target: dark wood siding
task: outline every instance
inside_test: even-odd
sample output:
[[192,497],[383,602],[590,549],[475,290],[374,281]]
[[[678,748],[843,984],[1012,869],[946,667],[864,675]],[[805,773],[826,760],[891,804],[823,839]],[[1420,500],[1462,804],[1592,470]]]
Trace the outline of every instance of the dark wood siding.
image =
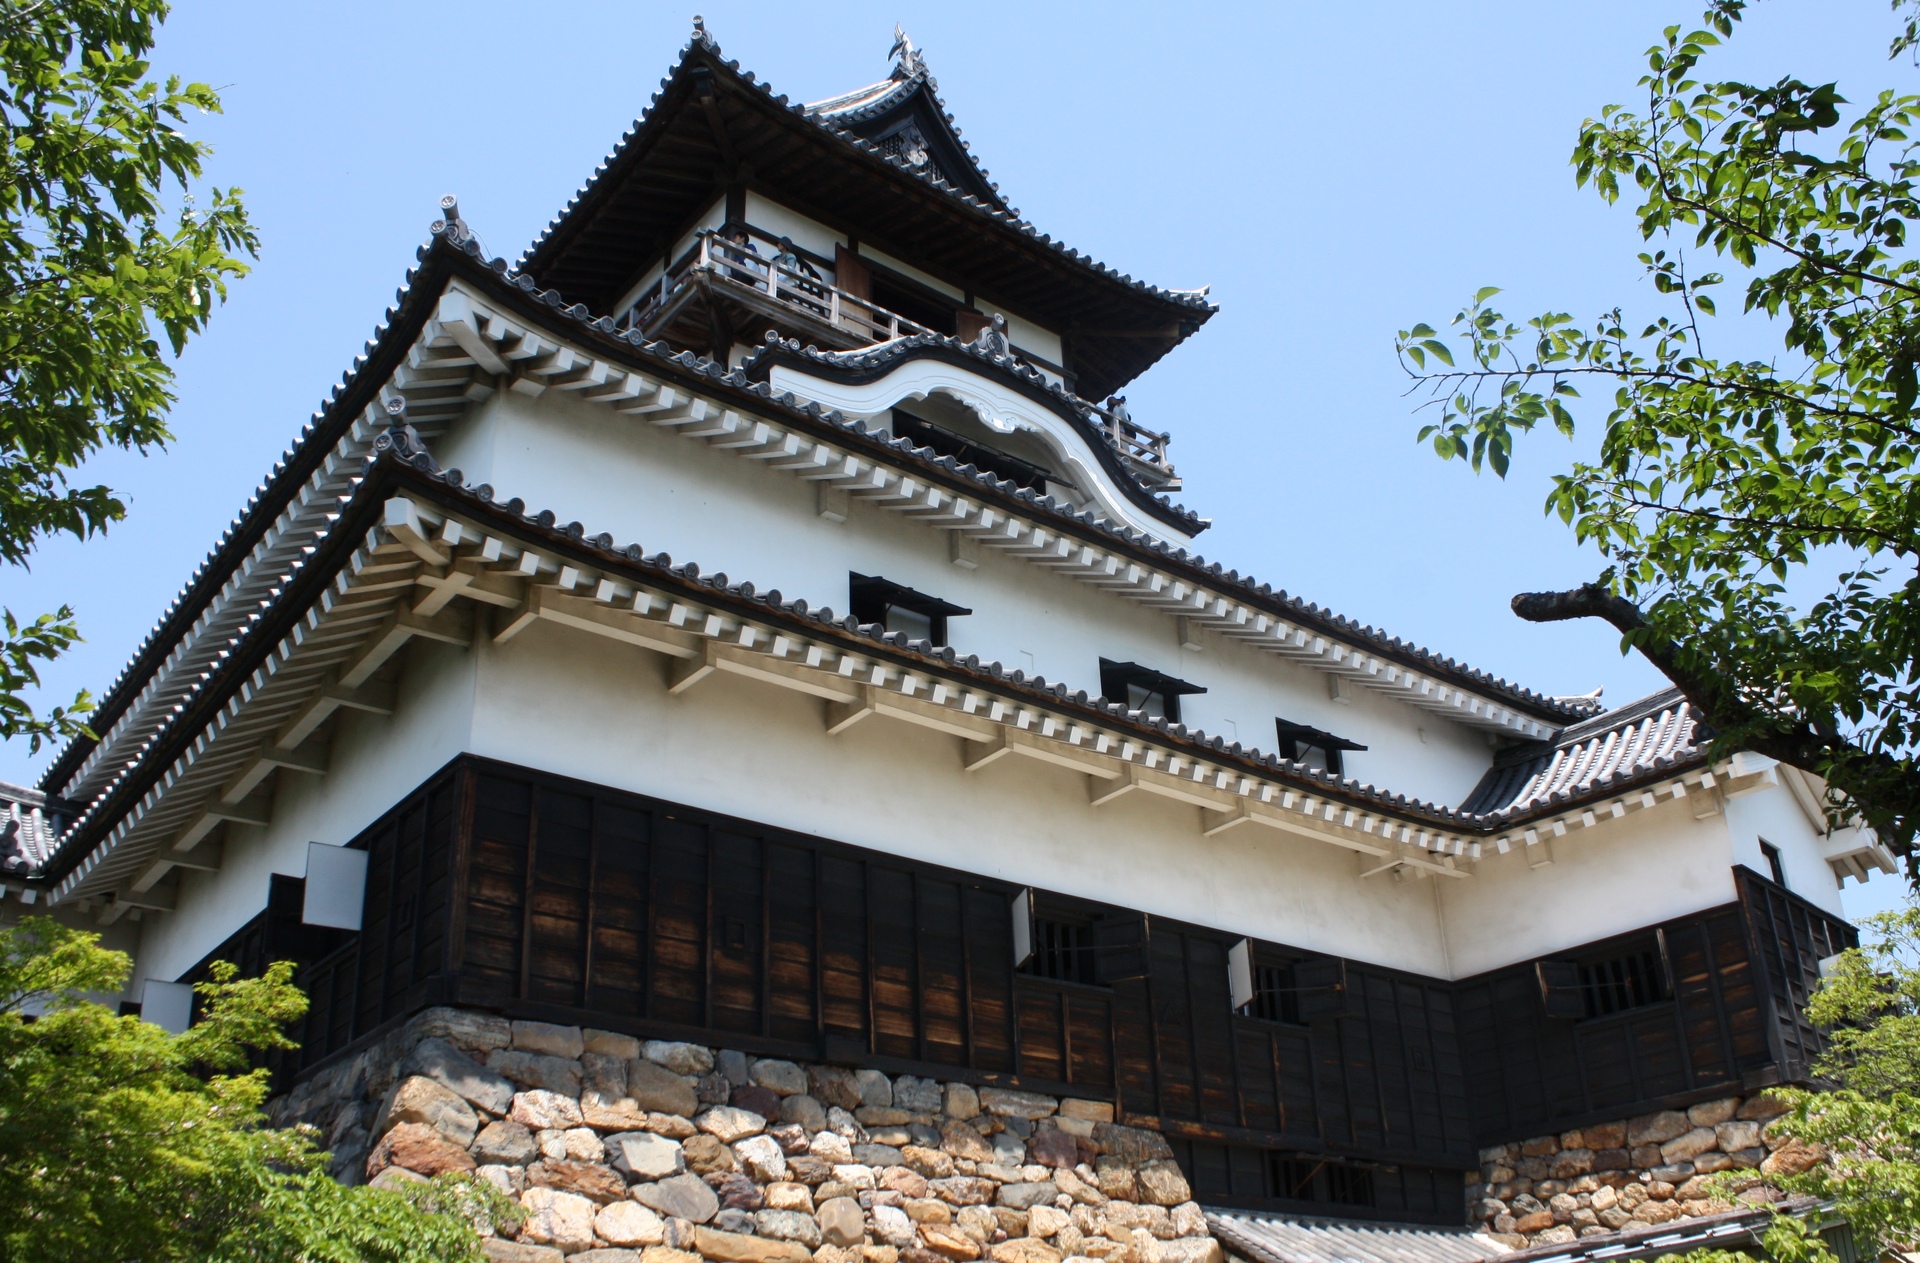
[[1802,1015],[1821,958],[1858,943],[1852,927],[1745,868],[1735,872],[1740,901],[1565,953],[1568,958],[1596,959],[1651,947],[1661,953],[1671,994],[1666,1000],[1600,1017],[1575,1020],[1548,1017],[1531,961],[1459,982],[1453,989],[1460,1019],[1460,1039],[1477,1139],[1483,1144],[1541,1134],[1648,1110],[1660,1104],[1749,1091],[1774,1082],[1805,1079],[1820,1038]]
[[1851,929],[1763,879],[1742,872],[1739,901],[1574,952],[1658,954],[1666,981],[1659,1000],[1587,1020],[1549,1018],[1532,962],[1453,983],[1318,956],[1275,942],[1252,949],[1310,979],[1284,1022],[1234,1013],[1228,991],[1229,933],[1038,891],[1038,907],[1088,923],[1103,985],[1043,977],[1013,967],[1013,885],[478,759],[462,758],[367,830],[369,877],[363,930],[301,971],[313,1002],[297,1063],[308,1067],[430,1003],[470,1003],[521,1016],[1113,1100],[1123,1120],[1163,1130],[1207,1196],[1278,1204],[1271,1185],[1346,1166],[1368,1187],[1378,1213],[1452,1221],[1478,1145],[1550,1132],[1802,1075],[1818,1038],[1798,1017],[1819,958],[1853,942]]

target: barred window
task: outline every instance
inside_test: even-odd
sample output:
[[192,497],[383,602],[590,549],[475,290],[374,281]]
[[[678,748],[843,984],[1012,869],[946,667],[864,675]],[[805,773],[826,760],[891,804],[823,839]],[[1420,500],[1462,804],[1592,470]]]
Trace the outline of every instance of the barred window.
[[1094,985],[1098,984],[1092,925],[1036,917],[1033,922],[1033,952],[1026,965],[1027,972],[1048,979]]
[[1371,1206],[1376,1203],[1372,1172],[1366,1168],[1331,1160],[1288,1157],[1273,1152],[1270,1156],[1270,1176],[1274,1198],[1289,1200],[1349,1206]]
[[1594,962],[1580,963],[1579,982],[1587,1018],[1598,1017],[1659,1003],[1669,998],[1665,970],[1657,950],[1650,949]]

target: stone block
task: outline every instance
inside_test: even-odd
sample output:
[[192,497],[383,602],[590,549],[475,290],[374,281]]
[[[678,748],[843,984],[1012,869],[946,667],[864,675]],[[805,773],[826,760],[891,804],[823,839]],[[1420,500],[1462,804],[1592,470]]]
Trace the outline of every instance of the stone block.
[[989,1087],[977,1090],[981,1106],[988,1113],[1000,1116],[1034,1120],[1052,1115],[1058,1110],[1058,1098],[1038,1093]]
[[801,1095],[808,1091],[809,1083],[807,1073],[795,1062],[773,1059],[758,1059],[749,1064],[749,1083],[768,1089],[781,1097]]
[[871,1192],[877,1188],[874,1168],[855,1163],[834,1165],[833,1170],[834,1180],[858,1191]]
[[1160,1243],[1158,1251],[1159,1263],[1225,1263],[1226,1257],[1219,1242],[1209,1236],[1186,1236],[1179,1239]]
[[1755,1147],[1761,1144],[1761,1123],[1751,1120],[1721,1121],[1714,1129],[1718,1142],[1718,1146],[1723,1152],[1731,1153],[1744,1149]]
[[735,1142],[732,1146],[736,1158],[745,1172],[758,1182],[767,1183],[784,1180],[787,1176],[787,1165],[785,1153],[779,1143],[770,1135],[760,1134]]
[[729,1145],[765,1131],[765,1116],[732,1106],[716,1106],[695,1116],[693,1121],[700,1130]]
[[815,1210],[810,1188],[803,1183],[784,1181],[770,1184],[763,1191],[767,1209],[792,1210],[810,1214]]
[[1109,1155],[1130,1163],[1138,1163],[1160,1159],[1171,1159],[1173,1154],[1165,1138],[1158,1133],[1111,1123],[1100,1123],[1095,1126],[1093,1141],[1102,1154]]
[[436,1007],[422,1011],[406,1025],[406,1040],[444,1039],[461,1048],[485,1051],[509,1045],[511,1036],[509,1024],[506,1019],[474,1010],[444,1007]]
[[812,1214],[794,1210],[769,1208],[756,1212],[753,1217],[755,1231],[760,1236],[780,1241],[798,1242],[811,1250],[822,1244],[823,1234]]
[[892,1082],[884,1073],[870,1069],[863,1069],[855,1072],[854,1076],[862,1107],[888,1108],[894,1104]]
[[1763,1124],[1788,1112],[1788,1106],[1768,1094],[1763,1093],[1748,1098],[1738,1111],[1736,1117],[1741,1120],[1757,1121]]
[[703,1176],[714,1173],[734,1170],[737,1166],[732,1150],[712,1135],[699,1133],[683,1141],[683,1150],[688,1168],[695,1174]]
[[927,1199],[930,1194],[930,1180],[907,1165],[880,1169],[875,1172],[877,1188],[897,1192],[907,1199]]
[[817,1209],[816,1215],[825,1243],[841,1247],[851,1247],[861,1244],[865,1235],[865,1216],[857,1201],[847,1197],[838,1197],[822,1202]]
[[1173,1206],[1190,1200],[1192,1195],[1187,1181],[1176,1162],[1170,1159],[1157,1159],[1140,1165],[1136,1173],[1136,1182],[1143,1200],[1158,1206]]
[[993,1181],[975,1176],[955,1176],[931,1182],[929,1186],[934,1196],[950,1204],[959,1206],[992,1204],[1001,1186]]
[[504,1113],[513,1097],[513,1086],[505,1077],[490,1071],[443,1038],[425,1039],[409,1053],[405,1063],[406,1070],[438,1082],[473,1104],[493,1114]]
[[924,1248],[939,1258],[958,1263],[967,1263],[980,1257],[982,1248],[971,1236],[951,1224],[935,1223],[920,1223],[918,1229],[919,1239]]
[[628,1035],[588,1028],[582,1031],[582,1052],[609,1057],[624,1061],[641,1056],[641,1041]]
[[988,1254],[994,1263],[1062,1263],[1064,1256],[1054,1245],[1035,1237],[1024,1237],[1006,1241],[990,1247]]
[[655,1182],[633,1185],[630,1191],[632,1198],[665,1217],[685,1220],[695,1224],[707,1223],[720,1208],[719,1197],[701,1178],[691,1173],[684,1173]]
[[855,1117],[858,1122],[870,1129],[880,1127],[904,1127],[915,1119],[911,1111],[892,1106],[881,1107],[867,1105],[855,1110]]
[[743,1087],[731,1087],[723,1103],[768,1118],[778,1118],[783,1098],[771,1089],[755,1084],[750,1084]]
[[816,1188],[832,1178],[832,1165],[810,1154],[789,1158],[789,1179]]
[[822,1131],[815,1134],[809,1141],[809,1151],[812,1155],[830,1163],[849,1163],[853,1161],[851,1145],[847,1138],[834,1131]]
[[527,1179],[530,1186],[549,1188],[585,1197],[596,1203],[603,1204],[624,1200],[628,1197],[628,1187],[624,1179],[610,1167],[596,1163],[566,1159],[547,1158],[528,1166]]
[[1058,1194],[1058,1189],[1051,1181],[1041,1182],[1025,1182],[1005,1184],[998,1188],[997,1204],[1018,1210],[1025,1210],[1042,1203],[1050,1204]]
[[954,1175],[956,1170],[952,1156],[938,1150],[916,1145],[908,1145],[901,1149],[902,1160],[906,1167],[928,1179],[946,1178]]
[[994,1151],[977,1130],[966,1122],[950,1120],[941,1125],[941,1149],[950,1156],[975,1162],[994,1161]]
[[1028,1210],[1028,1231],[1031,1236],[1045,1239],[1055,1237],[1057,1233],[1069,1226],[1071,1220],[1067,1213],[1053,1206],[1042,1203],[1035,1205]]
[[1630,1151],[1630,1165],[1635,1168],[1645,1168],[1657,1165],[1661,1162],[1660,1149],[1658,1145],[1649,1143],[1635,1146]]
[[640,1263],[642,1256],[638,1250],[609,1246],[594,1248],[568,1257],[571,1263]]
[[1760,1163],[1760,1169],[1764,1176],[1802,1174],[1826,1159],[1824,1147],[1794,1139],[1777,1148]]
[[809,1153],[809,1139],[806,1129],[798,1123],[784,1122],[770,1125],[766,1134],[779,1145],[784,1155],[792,1157]]
[[825,1109],[819,1100],[810,1094],[803,1093],[786,1097],[781,1102],[779,1115],[782,1121],[799,1125],[809,1134],[825,1130],[828,1126]]
[[531,1187],[520,1198],[528,1216],[519,1230],[520,1237],[535,1244],[553,1246],[566,1253],[577,1253],[592,1246],[597,1208],[594,1202],[583,1196],[547,1187]]
[[1032,1163],[1053,1168],[1070,1169],[1079,1163],[1080,1157],[1079,1143],[1075,1137],[1050,1126],[1037,1131],[1027,1146],[1029,1159]]
[[1625,1147],[1627,1143],[1626,1134],[1627,1130],[1625,1122],[1608,1123],[1592,1125],[1582,1129],[1582,1137],[1586,1147],[1597,1150]]
[[1101,1156],[1095,1163],[1096,1183],[1100,1193],[1107,1198],[1122,1201],[1134,1201],[1138,1195],[1137,1184],[1132,1166],[1125,1160],[1116,1156]]
[[629,1098],[622,1096],[609,1096],[591,1087],[583,1087],[580,1098],[580,1106],[585,1125],[604,1131],[656,1130],[654,1119],[666,1116],[644,1110]]
[[853,1154],[855,1162],[871,1167],[889,1167],[903,1164],[903,1158],[900,1150],[896,1147],[873,1143],[853,1145]]
[[1671,1186],[1681,1182],[1695,1173],[1695,1168],[1691,1162],[1683,1162],[1654,1167],[1649,1173],[1649,1193],[1659,1198],[1658,1186],[1665,1184],[1668,1188],[1667,1196],[1671,1196]]
[[1718,1139],[1713,1127],[1701,1126],[1692,1129],[1662,1144],[1661,1149],[1663,1161],[1669,1165],[1690,1161],[1701,1154],[1715,1150],[1718,1146]]
[[945,1087],[943,1095],[943,1109],[948,1118],[964,1121],[977,1117],[981,1111],[977,1091],[970,1085],[958,1082],[949,1082]]
[[893,1086],[893,1106],[915,1113],[932,1114],[940,1112],[944,1106],[940,1084],[933,1080],[904,1074],[895,1080]]
[[1690,1107],[1687,1112],[1690,1123],[1695,1127],[1713,1127],[1734,1117],[1741,1104],[1740,1097],[1729,1097],[1696,1104]]
[[511,1120],[501,1120],[490,1123],[481,1130],[470,1145],[470,1151],[477,1161],[517,1167],[524,1166],[538,1158],[539,1151],[529,1130],[525,1125]]
[[650,1132],[626,1132],[607,1136],[604,1141],[611,1165],[631,1180],[658,1180],[682,1173],[687,1169],[685,1150],[679,1142]]
[[626,1062],[625,1096],[638,1110],[690,1117],[698,1108],[698,1100],[691,1082],[685,1077],[642,1057]]
[[715,1065],[713,1053],[703,1046],[683,1042],[650,1040],[643,1042],[640,1058],[679,1076],[693,1078],[712,1072]]
[[1515,1231],[1519,1233],[1529,1235],[1547,1230],[1555,1225],[1553,1212],[1544,1210],[1516,1218]]
[[847,1111],[855,1110],[865,1104],[854,1072],[842,1067],[810,1064],[807,1068],[809,1093],[827,1108],[838,1107]]
[[1605,1172],[1627,1170],[1631,1164],[1631,1156],[1625,1148],[1609,1148],[1594,1152],[1592,1165],[1595,1172]]
[[914,1247],[918,1239],[916,1227],[902,1209],[893,1206],[875,1205],[870,1211],[873,1234],[881,1243],[898,1248]]
[[738,1233],[725,1232],[703,1227],[694,1233],[694,1245],[697,1252],[711,1263],[811,1263],[811,1250],[799,1242],[774,1240]]
[[1521,1156],[1526,1157],[1547,1157],[1559,1152],[1559,1142],[1556,1136],[1541,1136],[1521,1142]]
[[595,1231],[597,1236],[615,1246],[626,1247],[661,1245],[665,1238],[665,1221],[653,1210],[630,1199],[602,1206],[595,1216]]
[[1590,1173],[1594,1168],[1594,1155],[1591,1150],[1579,1148],[1562,1150],[1550,1159],[1549,1174],[1556,1179],[1568,1179]]
[[390,1167],[396,1166],[429,1178],[447,1172],[473,1172],[477,1165],[465,1148],[454,1144],[436,1128],[425,1123],[406,1122],[397,1124],[379,1139],[366,1161],[366,1175],[371,1179]]
[[1096,1123],[1114,1121],[1114,1105],[1110,1102],[1076,1098],[1064,1098],[1059,1102],[1058,1113],[1060,1117],[1083,1120]]
[[571,1128],[583,1125],[584,1121],[578,1102],[570,1097],[550,1091],[535,1089],[513,1095],[508,1113],[511,1119],[534,1131]]
[[372,1126],[372,1135],[381,1135],[392,1126],[404,1122],[422,1123],[434,1128],[455,1145],[464,1148],[472,1144],[479,1127],[478,1116],[467,1100],[443,1084],[423,1075],[411,1075],[399,1081],[388,1094]]
[[511,1049],[569,1059],[578,1059],[584,1050],[583,1030],[576,1026],[563,1026],[540,1022],[514,1020],[511,1024]]
[[1637,1117],[1628,1121],[1628,1143],[1634,1147],[1650,1144],[1662,1145],[1686,1133],[1693,1125],[1686,1114],[1676,1111],[1662,1111]]
[[481,1242],[482,1251],[490,1263],[564,1263],[566,1256],[562,1251],[554,1247],[489,1237]]
[[496,1050],[488,1055],[487,1068],[526,1089],[537,1089],[556,1093],[578,1099],[581,1089],[582,1068],[577,1061],[543,1054],[514,1050]]

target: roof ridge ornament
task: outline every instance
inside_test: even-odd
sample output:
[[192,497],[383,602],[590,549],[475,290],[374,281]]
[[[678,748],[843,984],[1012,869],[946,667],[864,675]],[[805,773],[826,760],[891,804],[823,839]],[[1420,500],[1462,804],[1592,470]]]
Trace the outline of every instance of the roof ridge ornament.
[[904,79],[927,73],[924,59],[900,23],[896,23],[893,44],[889,51],[889,57],[895,60],[893,78]]
[[376,437],[372,446],[375,458],[390,451],[404,463],[432,474],[439,474],[441,470],[415,428],[407,420],[407,402],[403,396],[394,396],[385,400],[384,409],[388,417],[388,428]]
[[696,13],[692,19],[692,42],[710,48],[718,48],[717,42],[707,29],[702,15]]

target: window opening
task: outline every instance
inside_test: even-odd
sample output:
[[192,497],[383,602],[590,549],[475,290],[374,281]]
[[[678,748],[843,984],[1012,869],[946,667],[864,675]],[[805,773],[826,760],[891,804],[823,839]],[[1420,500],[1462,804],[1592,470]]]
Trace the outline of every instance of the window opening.
[[1342,752],[1365,751],[1367,747],[1310,726],[1276,718],[1279,755],[1291,761],[1337,776],[1344,775]]
[[897,436],[906,438],[918,446],[930,448],[938,455],[950,457],[962,464],[970,464],[982,471],[1043,495],[1047,494],[1047,481],[1062,481],[1046,469],[1003,452],[980,445],[953,431],[896,408],[893,413],[893,431]]
[[1541,961],[1535,966],[1549,1016],[1582,1020],[1604,1017],[1660,1003],[1672,998],[1662,952],[1657,943],[1641,949],[1582,961]]
[[1033,953],[1026,966],[1028,973],[1053,980],[1098,985],[1092,926],[1038,915],[1033,920]]
[[1783,888],[1787,886],[1781,850],[1761,837],[1759,841],[1760,848],[1767,862],[1773,880]]
[[1289,1200],[1355,1206],[1371,1206],[1375,1204],[1373,1173],[1366,1168],[1331,1160],[1288,1157],[1272,1152],[1269,1162],[1269,1175],[1274,1197]]
[[970,615],[971,610],[876,576],[850,573],[851,612],[862,624],[878,624],[891,633],[903,633],[911,639],[927,640],[936,647],[948,644],[948,618]]
[[1294,963],[1266,963],[1255,961],[1252,967],[1253,997],[1238,1010],[1241,1015],[1265,1021],[1300,1024],[1299,989]]
[[1101,693],[1107,701],[1124,703],[1129,710],[1141,712],[1146,717],[1178,722],[1180,718],[1180,698],[1185,695],[1204,694],[1208,689],[1131,662],[1117,662],[1101,658],[1100,663]]

